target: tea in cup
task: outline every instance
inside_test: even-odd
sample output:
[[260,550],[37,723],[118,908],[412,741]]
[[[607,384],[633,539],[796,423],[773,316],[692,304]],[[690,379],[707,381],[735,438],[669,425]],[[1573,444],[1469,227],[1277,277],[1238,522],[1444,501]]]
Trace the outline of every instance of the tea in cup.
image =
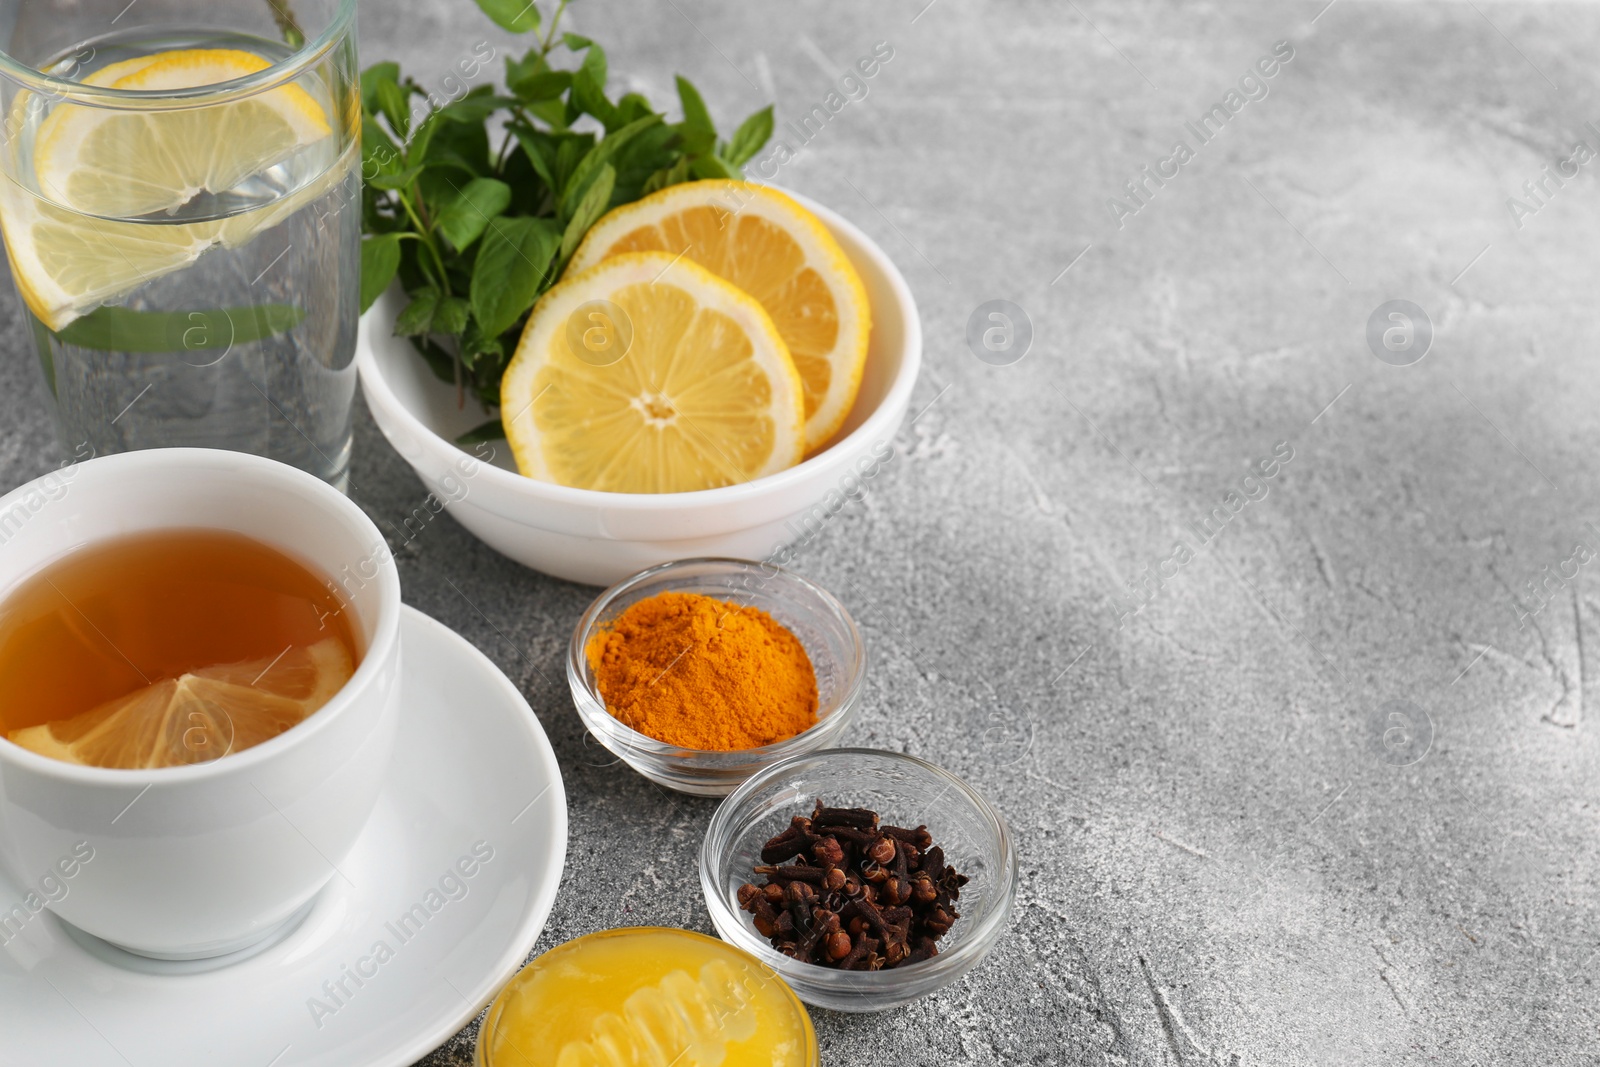
[[[397,720],[400,597],[397,571],[380,532],[357,506],[323,482],[286,465],[246,454],[200,449],[158,449],[93,459],[53,474],[48,496],[36,482],[0,499],[0,862],[27,895],[14,905],[0,898],[0,945],[22,936],[43,908],[88,933],[134,952],[162,958],[194,958],[233,952],[267,937],[301,914],[350,850],[374,808],[391,749]],[[46,875],[65,891],[37,892]]]

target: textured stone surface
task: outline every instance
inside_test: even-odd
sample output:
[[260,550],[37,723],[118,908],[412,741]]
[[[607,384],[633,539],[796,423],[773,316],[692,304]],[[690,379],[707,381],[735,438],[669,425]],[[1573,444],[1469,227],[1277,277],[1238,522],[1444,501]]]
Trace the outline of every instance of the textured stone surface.
[[[1597,149],[1596,9],[1555,5],[1210,4],[991,2],[753,5],[724,0],[587,0],[572,11],[574,27],[601,37],[628,86],[666,98],[674,70],[693,75],[717,115],[734,118],[773,98],[788,119],[823,101],[837,72],[885,40],[895,57],[778,175],[855,220],[899,261],[921,302],[928,358],[894,465],[801,556],[799,570],[840,593],[864,624],[874,659],[864,711],[850,741],[928,755],[974,782],[1004,809],[1021,841],[1023,878],[1013,927],[981,970],[909,1011],[876,1018],[814,1012],[826,1063],[1145,1064],[1593,1063],[1600,1015],[1592,975],[1600,948],[1596,717],[1600,600],[1587,567],[1524,620],[1515,592],[1599,539],[1594,292],[1600,199],[1590,165],[1517,226],[1505,200],[1584,140]],[[586,744],[559,666],[572,623],[594,593],[509,564],[442,519],[400,555],[407,600],[466,634],[524,688],[565,771],[573,830],[562,893],[536,952],[596,928],[642,922],[709,930],[693,866],[713,802],[663,795]],[[506,45],[465,0],[400,0],[363,9],[365,60],[392,55],[429,84],[481,39]],[[13,486],[57,461],[23,327],[7,290],[0,370],[0,486]],[[1283,39],[1295,57],[1121,227],[1106,202]],[[425,493],[362,412],[353,475],[357,499],[376,518],[398,521]],[[1035,327],[1032,351],[1011,367],[980,363],[963,338],[973,308],[996,297],[1023,305]],[[1396,297],[1425,308],[1436,334],[1427,357],[1407,368],[1380,363],[1363,339],[1369,314]],[[1294,455],[1204,547],[1192,527],[1282,441]],[[1425,709],[1432,745],[1410,766],[1385,760],[1386,701]],[[470,1031],[424,1062],[435,1067],[470,1063]],[[1148,569],[1166,575],[1140,610],[1128,586]],[[1182,539],[1194,558],[1162,567]]]

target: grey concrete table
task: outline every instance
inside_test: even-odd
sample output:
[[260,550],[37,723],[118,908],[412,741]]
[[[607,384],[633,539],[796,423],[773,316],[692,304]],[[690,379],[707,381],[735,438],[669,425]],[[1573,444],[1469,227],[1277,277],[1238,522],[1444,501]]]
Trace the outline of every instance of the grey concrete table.
[[[981,970],[911,1010],[875,1018],[814,1013],[827,1064],[1594,1064],[1600,1040],[1596,701],[1600,699],[1600,598],[1591,564],[1600,548],[1595,296],[1600,197],[1588,158],[1600,145],[1595,8],[1338,2],[1202,5],[909,0],[880,5],[584,0],[572,21],[602,39],[631,86],[669,99],[673,71],[692,73],[718,115],[739,116],[772,98],[787,121],[821,106],[777,178],[855,219],[899,261],[921,302],[928,360],[894,464],[802,554],[799,569],[840,593],[864,624],[874,661],[855,742],[930,756],[988,791],[1021,839],[1023,877],[1013,927]],[[592,591],[520,569],[441,520],[401,553],[406,599],[467,635],[523,687],[562,760],[572,817],[568,872],[538,951],[600,927],[644,922],[709,930],[693,864],[713,802],[664,796],[587,744],[562,684],[561,652]],[[465,0],[401,0],[363,10],[365,60],[393,55],[427,84],[481,39],[509,47]],[[16,485],[57,461],[28,342],[7,289],[0,373],[0,486]],[[353,476],[363,507],[393,523],[419,505],[425,491],[361,412]],[[1021,359],[1022,326],[969,347],[969,318],[992,298],[1025,308],[1033,340]],[[825,104],[841,73],[883,41],[894,56],[833,115]],[[468,1064],[470,1031],[424,1062]]]

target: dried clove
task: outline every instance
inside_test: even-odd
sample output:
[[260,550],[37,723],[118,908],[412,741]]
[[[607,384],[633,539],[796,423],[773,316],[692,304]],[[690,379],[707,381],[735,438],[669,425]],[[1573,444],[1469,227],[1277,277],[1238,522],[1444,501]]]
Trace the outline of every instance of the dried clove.
[[960,916],[954,905],[967,879],[947,864],[942,848],[935,845],[925,825],[909,829],[881,824],[879,814],[868,809],[831,807],[818,800],[809,818],[795,815],[788,828],[764,844],[755,872],[765,884],[747,883],[738,890],[739,907],[753,915],[756,929],[786,956],[844,970],[880,970],[924,961],[938,955],[938,943]]
[[895,860],[896,852],[895,841],[892,837],[884,836],[878,836],[867,848],[866,852],[867,858],[879,865],[887,865]]
[[852,970],[867,969],[867,964],[874,954],[879,943],[869,936],[862,936],[856,942],[847,955],[836,962],[838,968],[844,970]]
[[879,827],[879,813],[863,808],[833,808],[824,806],[822,802],[817,800],[810,822],[817,827],[848,827],[856,829],[875,830]]
[[854,947],[851,935],[841,930],[837,930],[828,937],[826,944],[826,952],[830,960],[838,961],[848,956]]
[[816,838],[811,832],[811,822],[803,817],[797,816],[792,819],[790,828],[767,842],[762,850],[760,858],[764,864],[776,864],[790,860],[807,850]]
[[824,867],[839,867],[844,861],[844,851],[837,838],[830,836],[823,836],[811,846],[812,856],[816,862]]
[[771,880],[781,884],[793,881],[802,881],[818,885],[823,884],[828,869],[820,866],[782,865],[759,865],[754,868],[755,873],[766,876]]

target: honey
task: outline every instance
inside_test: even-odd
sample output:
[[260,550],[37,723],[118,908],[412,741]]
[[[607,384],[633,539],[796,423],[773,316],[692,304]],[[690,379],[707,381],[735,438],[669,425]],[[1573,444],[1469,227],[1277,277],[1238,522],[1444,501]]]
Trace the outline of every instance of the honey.
[[578,938],[547,952],[523,969],[498,995],[483,1024],[477,1047],[476,1067],[813,1067],[820,1062],[814,1031],[802,1003],[776,974],[742,951],[716,939],[683,930],[643,927],[606,931]]

